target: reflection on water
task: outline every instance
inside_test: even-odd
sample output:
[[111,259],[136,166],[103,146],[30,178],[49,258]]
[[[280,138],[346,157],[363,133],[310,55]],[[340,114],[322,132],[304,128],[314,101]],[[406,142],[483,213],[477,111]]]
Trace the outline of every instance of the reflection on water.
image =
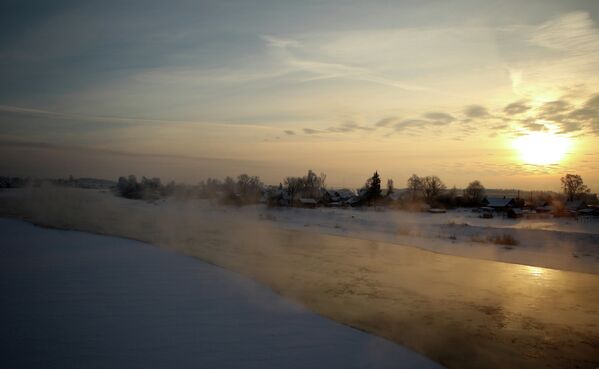
[[543,278],[545,268],[536,267],[532,266],[525,266],[526,269],[530,274],[533,278],[538,279]]

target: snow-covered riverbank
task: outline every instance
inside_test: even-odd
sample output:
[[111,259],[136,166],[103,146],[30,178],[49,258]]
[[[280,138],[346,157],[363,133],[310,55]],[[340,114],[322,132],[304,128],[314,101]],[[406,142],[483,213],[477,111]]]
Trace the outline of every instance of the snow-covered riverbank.
[[0,337],[0,367],[8,368],[186,368],[442,368],[431,361],[396,344],[328,320],[284,299],[262,286],[244,277],[197,260],[134,241],[70,231],[48,230],[18,221],[0,219],[0,232],[3,241],[0,250],[0,323],[3,333]]

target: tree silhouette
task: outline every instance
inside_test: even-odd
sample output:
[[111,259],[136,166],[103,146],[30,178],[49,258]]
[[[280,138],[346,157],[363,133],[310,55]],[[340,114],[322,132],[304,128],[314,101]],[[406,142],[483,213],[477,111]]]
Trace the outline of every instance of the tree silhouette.
[[389,195],[393,193],[394,191],[394,183],[393,179],[388,179],[387,184],[387,195]]
[[423,187],[422,178],[415,174],[414,174],[408,179],[407,184],[408,192],[409,192],[413,201],[417,199],[421,195],[423,191]]
[[472,181],[464,191],[464,197],[468,205],[477,205],[481,203],[485,195],[485,187],[478,180]]
[[562,188],[569,202],[581,196],[582,195],[590,193],[590,189],[585,185],[581,176],[576,174],[567,174],[561,178]]
[[377,201],[381,195],[381,183],[380,176],[376,170],[372,177],[367,180],[365,184],[365,196],[366,200],[370,203]]
[[428,176],[421,179],[422,185],[422,189],[424,194],[425,200],[428,204],[432,204],[432,203],[442,191],[446,189],[446,187],[440,179],[436,176]]

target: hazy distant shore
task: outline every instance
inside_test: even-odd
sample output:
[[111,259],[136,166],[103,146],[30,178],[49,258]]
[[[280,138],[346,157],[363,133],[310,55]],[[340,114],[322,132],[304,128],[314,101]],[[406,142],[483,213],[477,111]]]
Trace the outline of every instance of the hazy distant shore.
[[[114,235],[143,241],[182,252],[251,277],[286,297],[300,302],[312,310],[341,322],[393,340],[421,353],[450,368],[558,368],[569,367],[596,368],[599,361],[599,276],[440,254],[381,241],[392,241],[382,236],[380,240],[360,240],[350,230],[333,227],[331,233],[345,231],[345,237],[288,229],[270,220],[260,220],[258,214],[250,215],[247,209],[240,217],[235,208],[221,209],[217,215],[190,202],[162,203],[155,204],[118,198],[107,192],[58,188],[45,188],[0,192],[0,217],[15,217],[45,226]],[[593,273],[593,254],[583,263],[577,261],[572,267]]]

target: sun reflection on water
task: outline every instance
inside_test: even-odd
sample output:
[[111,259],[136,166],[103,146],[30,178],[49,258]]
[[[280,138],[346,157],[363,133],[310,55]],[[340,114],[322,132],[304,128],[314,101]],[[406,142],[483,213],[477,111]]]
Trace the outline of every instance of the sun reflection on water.
[[537,278],[538,279],[542,278],[545,272],[545,269],[543,268],[531,266],[526,266],[526,270],[533,278]]

